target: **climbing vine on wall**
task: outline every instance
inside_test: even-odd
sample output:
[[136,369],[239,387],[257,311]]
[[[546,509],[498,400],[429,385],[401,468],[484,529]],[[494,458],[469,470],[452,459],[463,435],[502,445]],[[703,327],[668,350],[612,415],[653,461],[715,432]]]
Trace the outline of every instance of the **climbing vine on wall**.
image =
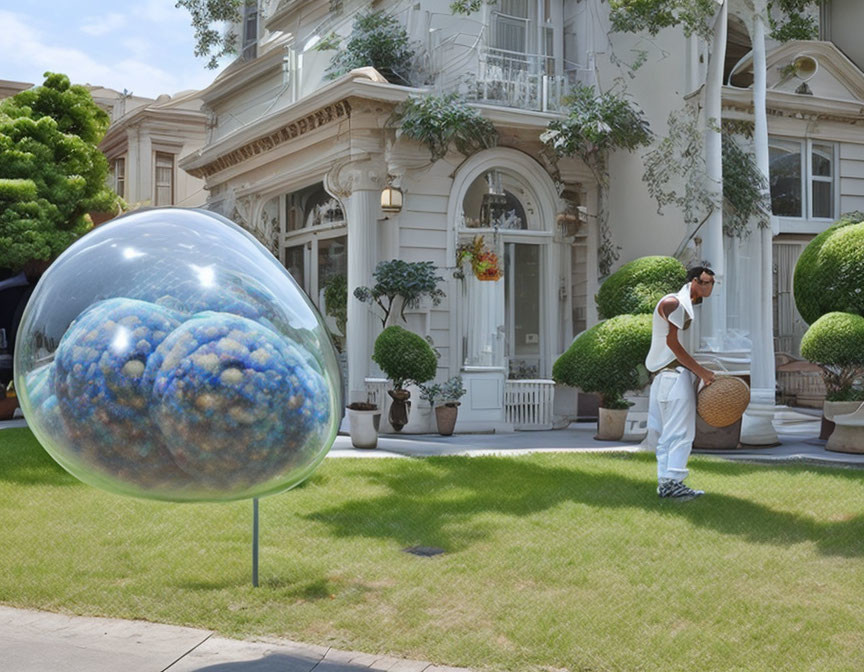
[[598,252],[598,266],[602,277],[608,274],[619,256],[617,247],[612,239],[605,202],[610,180],[606,163],[608,152],[621,149],[631,151],[651,143],[652,135],[648,122],[641,110],[630,102],[625,95],[612,90],[598,94],[593,86],[576,85],[565,100],[564,118],[551,121],[540,139],[555,158],[578,156],[594,173],[601,191],[599,220],[600,224],[600,242]]

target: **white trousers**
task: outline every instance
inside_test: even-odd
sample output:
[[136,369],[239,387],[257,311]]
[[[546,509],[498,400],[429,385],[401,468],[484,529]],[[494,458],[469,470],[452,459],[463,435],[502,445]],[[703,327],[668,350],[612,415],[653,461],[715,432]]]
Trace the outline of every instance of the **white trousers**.
[[648,431],[656,433],[659,437],[656,447],[657,469],[658,480],[667,479],[682,481],[689,473],[686,466],[695,436],[696,410],[696,385],[699,379],[684,366],[674,370],[662,370],[655,377],[650,389],[649,400]]

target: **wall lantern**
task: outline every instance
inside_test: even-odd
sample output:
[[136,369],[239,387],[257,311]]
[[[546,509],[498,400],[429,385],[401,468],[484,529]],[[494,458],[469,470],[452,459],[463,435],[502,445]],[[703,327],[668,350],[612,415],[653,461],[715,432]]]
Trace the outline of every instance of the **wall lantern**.
[[400,189],[389,184],[381,191],[381,210],[387,213],[397,213],[401,211],[403,203],[403,195]]

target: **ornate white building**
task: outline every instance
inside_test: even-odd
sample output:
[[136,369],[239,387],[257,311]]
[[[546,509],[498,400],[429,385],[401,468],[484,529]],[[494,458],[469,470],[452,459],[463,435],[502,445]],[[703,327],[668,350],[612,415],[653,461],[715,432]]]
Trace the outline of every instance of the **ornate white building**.
[[[342,273],[348,279],[347,389],[350,400],[367,398],[367,379],[379,375],[369,355],[382,323],[371,307],[353,298],[355,287],[372,284],[372,270],[382,260],[434,261],[444,278],[445,302],[407,311],[408,328],[431,339],[439,353],[439,380],[462,373],[469,391],[461,408],[459,429],[551,425],[551,365],[576,334],[597,321],[593,298],[598,286],[598,186],[592,171],[574,159],[552,165],[544,158],[539,136],[560,113],[562,96],[572,83],[598,84],[605,89],[624,74],[627,89],[658,135],[664,135],[668,113],[705,94],[706,44],[670,29],[653,38],[609,33],[608,5],[600,0],[498,0],[466,18],[452,15],[448,0],[386,3],[325,0],[269,0],[244,9],[241,56],[201,93],[209,131],[202,147],[180,158],[180,168],[206,184],[207,206],[244,225],[275,253],[323,312],[326,282]],[[822,41],[777,45],[769,42],[767,95],[774,232],[775,304],[748,300],[748,292],[760,279],[749,260],[757,241],[724,237],[716,248],[720,283],[708,327],[693,335],[693,345],[734,369],[749,372],[753,333],[760,339],[759,351],[796,350],[803,328],[791,302],[790,276],[801,247],[842,212],[864,208],[864,145],[860,144],[864,78],[854,61],[864,56],[848,29],[848,18],[861,12],[854,2],[834,0],[821,13]],[[610,156],[609,225],[622,263],[651,253],[698,258],[709,252],[672,209],[660,215],[642,180],[644,168],[638,152]],[[460,91],[499,130],[499,146],[466,157],[454,150],[434,163],[426,147],[400,137],[387,122],[396,106],[409,95]],[[357,10],[381,8],[399,18],[416,50],[404,73],[416,88],[393,84],[368,67],[329,81],[323,76],[335,52],[314,49],[328,34],[349,35]],[[722,101],[722,119],[753,119],[752,70],[748,32],[733,16],[729,21]],[[481,234],[503,261],[503,278],[494,282],[454,278],[457,247]],[[818,64],[806,91],[782,69],[804,52]],[[381,211],[380,194],[387,185],[401,189],[405,203],[398,214]],[[760,311],[773,311],[776,337],[753,331]],[[630,76],[621,55],[646,51],[645,63]],[[568,225],[564,213],[580,213],[578,226]],[[848,40],[853,60],[841,53]],[[533,404],[532,416],[516,415]]]

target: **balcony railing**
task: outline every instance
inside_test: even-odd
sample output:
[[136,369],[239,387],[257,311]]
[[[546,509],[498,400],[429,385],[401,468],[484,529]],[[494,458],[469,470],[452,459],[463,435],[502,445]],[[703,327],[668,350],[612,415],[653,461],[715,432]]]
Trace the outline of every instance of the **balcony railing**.
[[489,47],[487,36],[488,27],[476,20],[433,13],[426,16],[428,65],[435,89],[439,94],[457,92],[469,100],[482,103],[539,111],[559,111],[562,107],[562,100],[576,84],[591,85],[595,83],[593,63],[577,64],[566,60],[562,63],[554,57],[536,53],[525,53]]

